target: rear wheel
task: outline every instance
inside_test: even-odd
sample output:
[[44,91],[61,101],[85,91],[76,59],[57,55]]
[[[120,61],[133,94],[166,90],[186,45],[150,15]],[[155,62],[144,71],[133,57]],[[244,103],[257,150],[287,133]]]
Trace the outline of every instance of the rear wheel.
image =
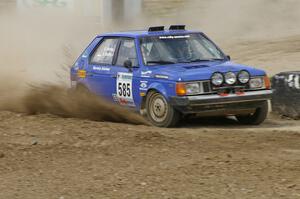
[[240,115],[236,116],[237,120],[242,124],[249,125],[258,125],[264,122],[267,117],[268,113],[268,101],[265,101],[261,106],[257,108],[255,112],[253,114],[245,115]]
[[160,93],[151,91],[147,96],[146,103],[146,107],[147,117],[150,122],[154,125],[160,127],[170,127],[175,126],[178,122],[180,118],[180,113],[171,106],[164,97]]

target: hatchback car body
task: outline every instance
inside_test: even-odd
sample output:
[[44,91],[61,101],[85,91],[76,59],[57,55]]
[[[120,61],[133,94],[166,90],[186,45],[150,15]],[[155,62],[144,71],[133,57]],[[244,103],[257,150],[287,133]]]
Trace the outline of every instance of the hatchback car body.
[[268,102],[272,93],[269,80],[265,71],[251,67],[234,63],[202,32],[185,30],[185,25],[173,25],[167,30],[162,27],[150,27],[148,31],[121,32],[98,35],[88,46],[71,69],[71,80],[73,88],[84,88],[108,100],[143,113],[153,125],[161,127],[168,127],[176,125],[182,116],[187,115],[220,116],[234,115],[242,124],[261,124],[265,119],[268,112]]

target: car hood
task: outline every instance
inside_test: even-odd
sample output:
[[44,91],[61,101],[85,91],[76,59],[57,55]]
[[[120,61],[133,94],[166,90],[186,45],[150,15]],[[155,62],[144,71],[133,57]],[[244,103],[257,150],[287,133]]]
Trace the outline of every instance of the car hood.
[[223,73],[231,71],[232,72],[238,72],[242,70],[247,70],[251,76],[262,76],[266,73],[262,70],[256,69],[252,67],[233,63],[229,61],[223,62],[218,61],[216,62],[206,62],[194,64],[181,64],[169,65],[150,67],[151,69],[152,76],[158,78],[162,78],[177,81],[187,81],[206,80],[210,79],[213,73],[217,72],[221,72]]

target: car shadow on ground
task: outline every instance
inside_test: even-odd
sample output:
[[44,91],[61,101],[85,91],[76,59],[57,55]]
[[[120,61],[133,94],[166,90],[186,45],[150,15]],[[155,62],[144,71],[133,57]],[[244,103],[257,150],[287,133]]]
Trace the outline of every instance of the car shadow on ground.
[[283,125],[284,124],[278,122],[278,121],[268,118],[263,124],[259,125],[246,125],[240,124],[233,116],[231,117],[200,117],[186,118],[182,119],[179,128],[224,128],[237,129],[258,128],[271,128],[282,127]]

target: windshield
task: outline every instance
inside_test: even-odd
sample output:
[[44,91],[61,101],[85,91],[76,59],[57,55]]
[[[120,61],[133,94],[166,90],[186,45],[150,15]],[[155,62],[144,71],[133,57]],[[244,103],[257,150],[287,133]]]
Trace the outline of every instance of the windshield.
[[175,64],[176,63],[189,63],[205,61],[216,60],[224,60],[225,58],[222,52],[209,40],[200,33],[192,33],[194,34],[175,35],[153,36],[141,38],[141,49],[144,63],[147,65]]

